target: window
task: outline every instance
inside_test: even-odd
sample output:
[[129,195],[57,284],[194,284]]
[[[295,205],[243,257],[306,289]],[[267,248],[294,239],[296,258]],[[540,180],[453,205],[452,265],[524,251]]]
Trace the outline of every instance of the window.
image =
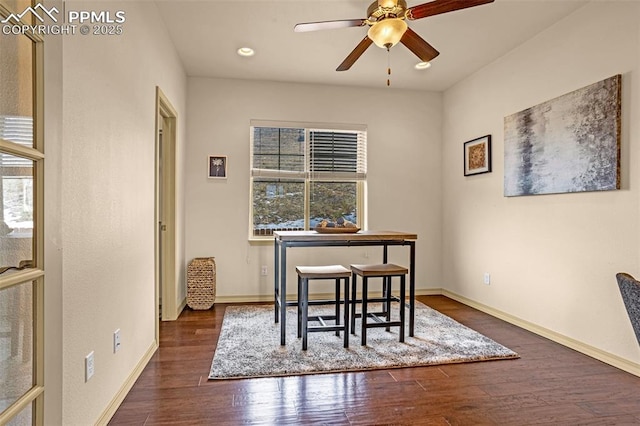
[[[44,314],[44,258],[42,226],[43,222],[43,171],[44,165],[43,142],[43,40],[28,29],[20,34],[4,35],[0,37],[0,148],[0,424],[43,424],[44,372]],[[21,12],[32,3],[22,0],[0,0],[0,20]],[[21,21],[20,25],[28,25],[32,14],[26,13]]]
[[251,127],[251,211],[250,238],[270,236],[277,230],[306,230],[314,228],[322,219],[335,220],[342,216],[361,227],[365,224],[364,209],[364,199],[366,176],[366,128],[362,126],[345,126],[253,121]]

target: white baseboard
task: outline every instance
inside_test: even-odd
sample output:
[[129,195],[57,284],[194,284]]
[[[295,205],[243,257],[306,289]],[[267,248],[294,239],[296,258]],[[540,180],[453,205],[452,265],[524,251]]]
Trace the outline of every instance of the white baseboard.
[[253,296],[216,296],[215,299],[214,305],[220,303],[222,304],[227,303],[245,303],[262,302],[269,303],[274,301],[274,295],[261,295]]
[[442,295],[452,299],[507,322],[546,338],[596,359],[627,372],[640,377],[640,364],[607,352],[569,337],[506,313],[483,304],[474,301],[442,288]]
[[139,377],[158,348],[158,343],[154,341],[138,363],[127,379],[123,384],[120,389],[115,395],[95,424],[99,426],[107,425]]
[[177,310],[177,315],[176,320],[183,311],[185,309],[187,305],[187,301],[186,297],[185,297],[180,304]]
[[[274,299],[273,295],[260,295],[256,296],[216,296],[215,303],[246,303],[259,302],[272,303]],[[426,289],[416,290],[416,295],[442,295],[444,290],[437,288],[439,289]],[[325,294],[315,294],[311,295],[312,298],[321,299],[333,298],[333,293],[327,293]],[[288,300],[295,300],[296,296],[295,294],[289,294],[287,297]]]

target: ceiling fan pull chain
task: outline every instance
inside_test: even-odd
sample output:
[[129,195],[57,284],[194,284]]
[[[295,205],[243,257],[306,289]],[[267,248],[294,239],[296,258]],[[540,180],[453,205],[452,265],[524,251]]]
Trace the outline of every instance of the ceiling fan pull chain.
[[387,86],[390,86],[391,65],[390,62],[390,48],[388,45],[387,49],[388,63],[387,75],[388,74],[387,82]]

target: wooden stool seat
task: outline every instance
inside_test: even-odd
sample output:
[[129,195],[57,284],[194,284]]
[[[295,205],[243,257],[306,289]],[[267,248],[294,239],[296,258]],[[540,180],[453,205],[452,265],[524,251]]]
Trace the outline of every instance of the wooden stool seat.
[[[350,321],[351,323],[351,333],[355,335],[355,321],[358,316],[362,319],[361,330],[361,345],[366,345],[367,329],[375,327],[385,327],[387,331],[390,331],[390,327],[399,327],[399,341],[404,343],[405,327],[405,298],[406,276],[408,273],[408,269],[402,266],[388,263],[384,264],[351,265],[352,277],[352,288],[351,311]],[[383,278],[383,297],[382,299],[383,307],[381,312],[368,312],[368,303],[375,300],[369,298],[368,291],[368,282],[369,278]],[[362,277],[362,309],[361,314],[356,314],[356,292],[357,276]],[[400,303],[399,321],[391,321],[391,301],[396,300]],[[393,277],[400,277],[400,297],[394,297],[391,293]]]
[[408,274],[408,269],[404,267],[393,264],[374,264],[372,265],[351,265],[351,270],[358,275],[363,276],[381,277],[388,276],[398,276],[404,274]]
[[348,278],[351,276],[351,271],[343,266],[341,265],[329,265],[327,266],[297,266],[296,271],[299,276],[303,278],[316,279]]
[[[335,331],[337,337],[340,335],[340,331],[344,331],[344,347],[348,349],[349,339],[349,279],[351,275],[351,271],[341,265],[329,265],[325,266],[297,266],[296,271],[298,275],[298,338],[302,337],[302,349],[307,351],[307,332]],[[335,300],[309,302],[309,280],[335,280]],[[308,316],[308,307],[310,303],[315,305],[320,304],[335,304],[335,313],[332,315],[326,315]],[[340,323],[340,307],[342,303],[340,296],[340,287],[341,281],[344,281],[344,301],[343,324]],[[319,322],[321,325],[309,325],[309,322]],[[327,321],[334,321],[333,325],[327,323]]]

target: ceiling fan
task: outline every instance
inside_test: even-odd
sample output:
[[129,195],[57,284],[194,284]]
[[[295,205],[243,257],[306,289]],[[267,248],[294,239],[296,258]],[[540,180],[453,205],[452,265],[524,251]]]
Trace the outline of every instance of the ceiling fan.
[[493,2],[495,0],[436,0],[408,8],[405,0],[376,0],[367,8],[367,19],[353,19],[303,23],[297,24],[294,28],[294,32],[301,32],[352,27],[361,27],[366,25],[370,27],[365,37],[338,67],[335,71],[344,71],[349,69],[373,42],[380,47],[388,50],[399,42],[403,44],[422,61],[428,62],[438,56],[439,52],[412,30],[408,26],[405,20],[414,20],[476,6]]

